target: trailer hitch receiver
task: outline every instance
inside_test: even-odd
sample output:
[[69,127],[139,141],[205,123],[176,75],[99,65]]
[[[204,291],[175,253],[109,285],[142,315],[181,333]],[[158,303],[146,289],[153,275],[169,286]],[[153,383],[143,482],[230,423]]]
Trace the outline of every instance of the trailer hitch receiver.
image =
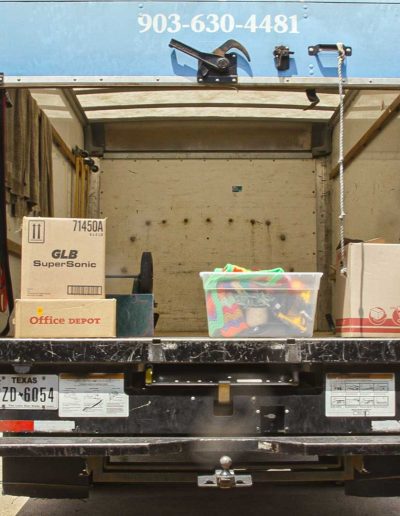
[[221,469],[216,469],[215,474],[207,476],[207,475],[198,477],[198,487],[216,487],[224,489],[228,489],[236,487],[252,487],[252,479],[251,475],[237,475],[231,467],[232,465],[232,459],[227,456],[222,456],[220,460]]

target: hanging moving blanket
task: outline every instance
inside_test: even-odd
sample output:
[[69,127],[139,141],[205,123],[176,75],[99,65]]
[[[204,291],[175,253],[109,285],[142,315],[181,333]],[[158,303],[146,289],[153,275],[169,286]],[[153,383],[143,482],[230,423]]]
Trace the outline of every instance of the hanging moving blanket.
[[8,252],[7,237],[6,193],[5,182],[6,171],[5,168],[6,134],[5,128],[6,126],[5,122],[7,107],[7,100],[5,90],[0,90],[0,314],[5,314],[5,324],[2,317],[1,319],[0,336],[6,336],[9,330],[9,319],[14,307],[14,303]]
[[6,187],[7,203],[10,204],[13,216],[21,217],[32,213],[43,216],[53,216],[52,167],[52,130],[49,120],[40,109],[28,90],[23,89],[10,90],[10,96],[12,108],[7,110],[6,117],[6,127],[8,136],[6,144]]
[[[7,335],[9,328],[9,317],[12,312],[14,305],[8,254],[7,237],[7,215],[21,217],[30,214],[45,216],[53,216],[53,211],[52,127],[47,117],[39,108],[36,102],[27,89],[15,89],[8,92],[0,90],[1,111],[0,128],[0,202],[1,206],[0,221],[0,313],[5,315],[5,324],[1,316],[0,329],[0,335]],[[6,108],[6,97],[8,93],[10,107]]]
[[53,145],[52,126],[49,119],[44,112],[40,112],[39,129],[39,173],[40,191],[39,200],[40,216],[54,216],[53,184],[53,166],[52,153]]

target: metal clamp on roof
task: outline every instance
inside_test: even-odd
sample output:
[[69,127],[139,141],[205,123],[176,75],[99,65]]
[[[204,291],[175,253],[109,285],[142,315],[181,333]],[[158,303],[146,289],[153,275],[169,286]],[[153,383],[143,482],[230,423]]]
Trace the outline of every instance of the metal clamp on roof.
[[199,83],[228,83],[237,82],[238,78],[237,71],[237,53],[228,53],[231,49],[235,48],[239,50],[244,54],[248,61],[250,61],[250,55],[244,46],[236,40],[230,39],[217,48],[211,53],[207,53],[199,51],[175,39],[171,39],[169,46],[193,57],[198,60],[198,68],[197,79]]

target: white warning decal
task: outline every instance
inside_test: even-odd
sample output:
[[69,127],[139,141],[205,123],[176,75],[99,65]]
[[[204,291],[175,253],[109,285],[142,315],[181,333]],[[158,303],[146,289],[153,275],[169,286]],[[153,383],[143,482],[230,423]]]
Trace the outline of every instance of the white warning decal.
[[78,376],[67,374],[61,374],[59,381],[59,417],[85,417],[90,418],[99,417],[128,417],[129,413],[129,396],[124,393],[124,373],[112,374],[104,374],[96,373],[83,376]]
[[327,417],[372,417],[395,416],[395,381],[394,374],[388,373],[356,374],[339,374],[331,373],[326,375],[326,408],[325,413]]

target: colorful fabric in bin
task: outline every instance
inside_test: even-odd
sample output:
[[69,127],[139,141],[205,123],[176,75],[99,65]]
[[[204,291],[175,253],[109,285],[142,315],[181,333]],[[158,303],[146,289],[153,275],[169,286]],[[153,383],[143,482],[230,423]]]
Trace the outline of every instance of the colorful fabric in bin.
[[215,270],[204,282],[208,317],[209,333],[211,337],[219,337],[232,338],[242,336],[258,335],[268,333],[268,328],[286,327],[299,334],[306,333],[313,323],[314,306],[310,288],[301,281],[292,277],[281,268],[261,271],[251,271],[235,265],[227,264],[224,268]]
[[207,294],[206,302],[209,321],[209,329],[210,335],[221,335],[225,337],[233,337],[239,334],[244,330],[248,328],[243,311],[236,302],[234,296],[229,291],[213,290]]
[[[256,291],[273,285],[283,278],[283,268],[257,272],[267,275],[256,280],[255,281],[251,271],[235,265],[227,264],[224,268],[215,270],[215,272],[222,272],[221,276],[217,275],[209,279],[205,288],[207,293],[206,300],[208,317],[209,331],[211,336],[235,337],[244,331],[249,329],[244,310],[244,306],[248,303],[249,297],[244,294],[245,291],[254,289]],[[259,303],[262,296],[264,306],[269,304],[267,295],[263,296],[255,295]],[[240,281],[236,280],[234,275],[240,272]],[[227,277],[226,272],[233,274]],[[247,277],[245,272],[249,272]]]

